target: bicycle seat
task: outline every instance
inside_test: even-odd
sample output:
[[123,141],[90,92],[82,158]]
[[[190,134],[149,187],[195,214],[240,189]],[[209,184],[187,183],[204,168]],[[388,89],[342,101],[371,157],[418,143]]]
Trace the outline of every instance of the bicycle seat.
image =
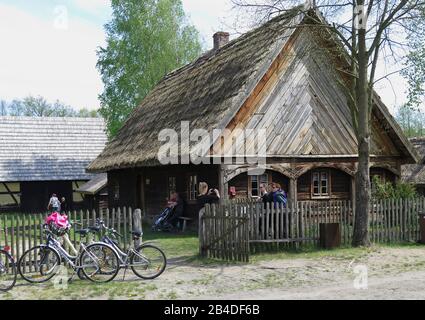
[[91,231],[88,229],[82,229],[78,230],[75,230],[75,233],[79,234],[83,236],[85,236]]
[[143,234],[143,232],[139,231],[132,231],[130,232],[133,236],[138,237],[140,238]]
[[95,226],[92,226],[88,227],[88,230],[92,232],[100,232],[100,229],[102,228]]

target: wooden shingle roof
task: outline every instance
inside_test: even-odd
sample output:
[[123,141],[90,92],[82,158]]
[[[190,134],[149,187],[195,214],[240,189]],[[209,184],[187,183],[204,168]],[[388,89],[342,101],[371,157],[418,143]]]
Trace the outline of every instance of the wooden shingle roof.
[[94,195],[96,194],[107,186],[107,175],[106,173],[102,173],[94,176],[92,180],[89,181],[82,186],[78,189],[75,191],[83,194]]
[[105,132],[105,127],[103,119],[93,118],[50,118],[40,117],[36,118],[28,117],[0,117],[0,182],[78,180],[88,180],[93,176],[85,172],[86,166],[101,153],[106,143],[107,139]]

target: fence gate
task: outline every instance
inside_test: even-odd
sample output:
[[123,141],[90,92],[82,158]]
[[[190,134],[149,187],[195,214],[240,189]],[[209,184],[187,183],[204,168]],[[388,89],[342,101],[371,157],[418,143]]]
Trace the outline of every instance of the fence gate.
[[238,205],[220,206],[211,206],[206,204],[205,211],[201,210],[199,220],[200,256],[214,258],[230,261],[236,261],[249,262],[249,220],[246,211],[246,207]]

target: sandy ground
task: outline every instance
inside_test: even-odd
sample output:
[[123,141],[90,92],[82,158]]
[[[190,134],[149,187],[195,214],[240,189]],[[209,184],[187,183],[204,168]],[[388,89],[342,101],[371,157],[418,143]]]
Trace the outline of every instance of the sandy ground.
[[[425,299],[425,248],[420,247],[396,248],[381,247],[366,250],[360,254],[333,255],[320,257],[298,257],[293,259],[271,260],[242,265],[197,265],[186,262],[184,258],[172,259],[165,273],[153,281],[142,281],[137,279],[130,273],[122,281],[122,275],[108,285],[94,285],[86,281],[77,280],[70,284],[67,290],[54,289],[52,284],[32,285],[19,281],[17,286],[9,293],[0,295],[0,299],[94,299],[205,299],[209,300],[234,299],[258,300],[263,299],[369,299]],[[358,273],[367,270],[367,275]]]

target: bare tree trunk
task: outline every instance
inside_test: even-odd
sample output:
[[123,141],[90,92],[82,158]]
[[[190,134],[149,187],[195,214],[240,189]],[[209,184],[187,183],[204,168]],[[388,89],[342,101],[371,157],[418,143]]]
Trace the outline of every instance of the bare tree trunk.
[[356,90],[358,113],[359,111],[358,126],[358,168],[355,181],[356,191],[356,206],[354,230],[352,246],[369,246],[368,231],[368,215],[370,207],[371,194],[370,193],[370,175],[369,171],[370,155],[370,126],[369,122],[370,118],[369,103],[368,68],[368,56],[366,46],[366,28],[360,28],[358,32],[358,44],[359,48],[358,55],[358,64],[359,72]]

